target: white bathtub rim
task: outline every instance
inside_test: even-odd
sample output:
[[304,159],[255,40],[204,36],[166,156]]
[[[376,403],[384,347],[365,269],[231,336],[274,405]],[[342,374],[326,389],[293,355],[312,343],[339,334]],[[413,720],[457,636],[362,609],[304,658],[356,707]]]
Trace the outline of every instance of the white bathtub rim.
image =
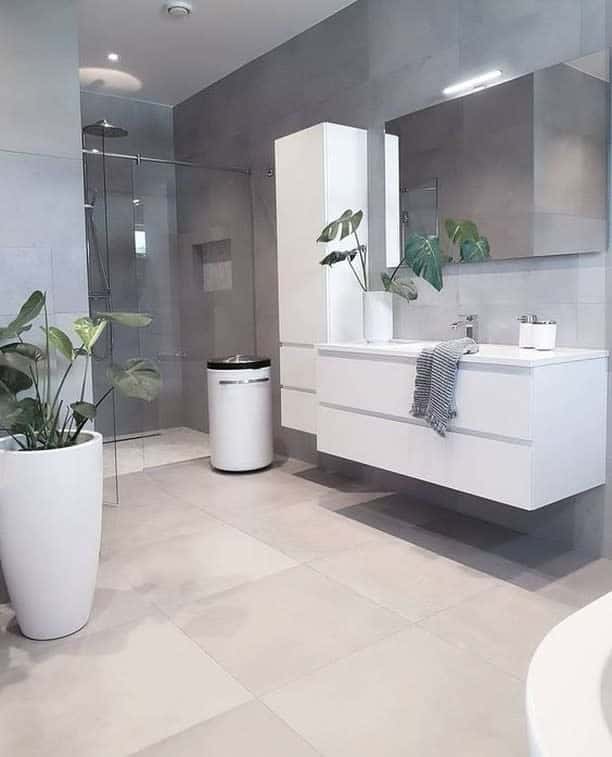
[[612,653],[612,593],[609,593],[571,615],[551,630],[541,643],[533,656],[527,677],[526,704],[531,753],[532,757],[576,757],[581,754],[596,757],[612,755],[612,735],[602,707],[602,690],[603,676]]

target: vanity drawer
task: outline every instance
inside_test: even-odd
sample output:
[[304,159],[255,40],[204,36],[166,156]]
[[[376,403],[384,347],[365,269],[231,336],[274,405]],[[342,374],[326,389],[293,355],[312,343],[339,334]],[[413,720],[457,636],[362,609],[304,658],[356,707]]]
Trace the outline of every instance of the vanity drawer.
[[[346,357],[339,354],[318,354],[318,401],[322,403],[400,418],[410,418],[416,372],[416,361],[404,358]],[[530,420],[532,405],[531,376],[530,370],[511,366],[474,365],[464,364],[459,367],[456,392],[457,417],[449,427],[453,428],[514,439],[529,440],[533,437]]]
[[280,381],[282,386],[313,391],[316,391],[316,353],[314,347],[310,345],[280,345]]
[[525,509],[533,509],[532,496],[532,448],[528,443],[506,441],[459,433],[448,433],[446,437],[441,437],[426,426],[409,422],[397,421],[350,411],[319,406],[317,425],[317,445],[319,451],[433,483]]

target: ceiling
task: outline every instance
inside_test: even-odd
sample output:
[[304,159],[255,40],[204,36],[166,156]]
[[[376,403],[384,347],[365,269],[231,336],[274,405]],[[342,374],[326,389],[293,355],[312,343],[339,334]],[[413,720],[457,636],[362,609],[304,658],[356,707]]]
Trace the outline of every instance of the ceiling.
[[[169,105],[174,105],[352,3],[353,0],[224,0],[193,0],[193,13],[186,17],[169,17],[164,8],[164,0],[77,0],[80,43],[81,87],[88,90],[132,97]],[[114,63],[107,60],[109,51],[120,54],[120,60]]]

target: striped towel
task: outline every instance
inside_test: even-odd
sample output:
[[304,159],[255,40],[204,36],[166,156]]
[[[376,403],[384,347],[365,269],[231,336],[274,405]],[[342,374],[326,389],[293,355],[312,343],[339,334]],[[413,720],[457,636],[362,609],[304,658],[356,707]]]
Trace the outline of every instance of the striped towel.
[[478,346],[472,339],[464,338],[440,343],[435,348],[424,348],[417,359],[415,386],[412,411],[414,417],[426,419],[433,429],[444,437],[449,421],[457,415],[455,403],[455,392],[457,372],[460,358],[466,353],[471,354],[478,352]]

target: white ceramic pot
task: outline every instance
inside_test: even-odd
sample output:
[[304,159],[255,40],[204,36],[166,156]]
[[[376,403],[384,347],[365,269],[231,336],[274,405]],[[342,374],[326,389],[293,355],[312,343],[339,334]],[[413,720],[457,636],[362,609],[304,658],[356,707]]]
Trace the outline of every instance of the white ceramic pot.
[[12,606],[22,633],[29,638],[40,640],[58,638],[75,632],[87,623],[93,603],[100,548],[103,489],[103,459],[101,434],[84,431],[81,443],[69,448],[43,451],[19,451],[13,439],[0,438],[0,560]]
[[363,293],[364,338],[369,342],[386,342],[392,340],[393,336],[393,297],[392,293],[385,291],[368,291]]

